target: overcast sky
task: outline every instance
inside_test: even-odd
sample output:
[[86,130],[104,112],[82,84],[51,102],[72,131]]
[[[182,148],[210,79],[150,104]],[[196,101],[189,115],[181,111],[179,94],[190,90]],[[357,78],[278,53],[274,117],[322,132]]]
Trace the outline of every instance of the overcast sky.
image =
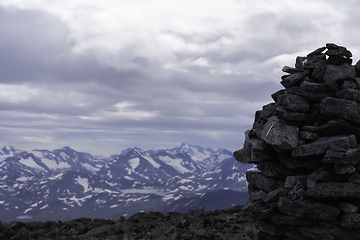
[[178,1],[148,0],[0,0],[0,145],[11,145],[23,150],[44,149],[51,150],[69,145],[76,150],[97,154],[115,154],[128,147],[137,146],[144,149],[179,146],[183,142],[216,149],[225,148],[232,151],[242,148],[245,130],[251,129],[255,112],[272,101],[270,94],[282,88],[280,84],[281,70],[284,65],[294,66],[296,56],[303,56],[330,41],[346,47],[353,53],[354,64],[360,56],[359,2],[354,0],[343,1],[241,0],[184,0]]

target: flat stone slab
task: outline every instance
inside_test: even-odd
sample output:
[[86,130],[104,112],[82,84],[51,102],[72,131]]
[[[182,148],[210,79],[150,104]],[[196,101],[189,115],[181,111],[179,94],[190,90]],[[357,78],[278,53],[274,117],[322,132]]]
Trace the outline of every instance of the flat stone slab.
[[310,188],[308,188],[305,194],[308,197],[312,197],[326,199],[360,199],[360,185],[355,183],[345,182],[329,182],[325,183],[318,183],[314,184],[314,187]]
[[288,88],[294,85],[298,82],[304,77],[311,72],[309,69],[304,70],[306,71],[301,72],[297,72],[292,74],[281,81],[281,84],[286,88]]
[[291,200],[287,197],[280,197],[278,204],[278,208],[280,212],[303,219],[314,220],[336,220],[339,214],[340,214],[340,210],[336,208],[326,205],[315,202],[312,202],[304,200]]
[[265,141],[265,142],[273,147],[276,151],[280,152],[284,150],[291,150],[295,148],[298,144],[299,140],[299,128],[294,125],[288,125],[281,122],[277,116],[271,116],[268,120],[264,125],[262,130],[259,134],[261,139]]
[[335,116],[346,119],[353,122],[360,123],[360,104],[354,101],[343,99],[339,99],[330,97],[326,97],[321,101],[320,106],[320,110],[322,114]]
[[248,184],[254,187],[254,188],[263,190],[267,192],[271,192],[283,186],[285,184],[282,182],[274,180],[271,178],[264,175],[263,173],[259,172],[250,172],[249,170],[246,174],[247,181],[250,183]]
[[344,135],[340,136],[328,137],[323,137],[318,139],[311,143],[298,146],[292,152],[292,157],[302,157],[314,155],[321,155],[326,153],[330,148],[335,149],[347,149],[351,147],[355,147],[356,143],[356,137],[353,135]]

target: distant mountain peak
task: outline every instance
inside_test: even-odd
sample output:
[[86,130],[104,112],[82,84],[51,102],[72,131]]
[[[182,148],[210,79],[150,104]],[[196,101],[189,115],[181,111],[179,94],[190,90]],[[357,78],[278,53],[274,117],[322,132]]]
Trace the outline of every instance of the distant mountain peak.
[[179,148],[190,148],[190,144],[184,143],[182,143]]
[[1,148],[0,155],[7,155],[12,154],[17,152],[21,152],[21,150],[15,148],[9,145],[5,145],[2,149]]

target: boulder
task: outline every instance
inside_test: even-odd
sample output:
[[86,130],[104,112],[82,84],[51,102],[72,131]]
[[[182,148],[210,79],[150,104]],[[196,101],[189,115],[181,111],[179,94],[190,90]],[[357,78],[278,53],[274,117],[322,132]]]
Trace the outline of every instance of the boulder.
[[238,151],[235,151],[234,154],[235,159],[240,162],[246,164],[253,163],[257,163],[262,161],[271,160],[273,156],[273,149],[269,146],[263,140],[256,138],[250,138],[249,134],[250,132],[251,131],[246,131],[245,136],[244,148]]
[[289,150],[293,149],[298,145],[299,139],[299,130],[297,126],[284,124],[285,123],[280,122],[278,116],[271,116],[268,120],[259,134],[261,139],[265,141],[265,142],[273,147],[276,151],[280,152],[284,150]]
[[320,105],[321,113],[325,115],[329,115],[338,117],[343,118],[356,123],[360,123],[360,104],[354,101],[329,97],[326,97],[321,101]]
[[308,69],[301,72],[296,72],[285,78],[281,81],[281,84],[286,88],[288,88],[296,84],[308,74],[310,73],[310,70]]
[[292,152],[292,156],[295,157],[303,157],[313,155],[321,155],[325,153],[330,149],[347,149],[351,147],[355,147],[356,143],[356,137],[353,135],[342,135],[344,136],[324,137],[320,138],[311,143],[298,146]]

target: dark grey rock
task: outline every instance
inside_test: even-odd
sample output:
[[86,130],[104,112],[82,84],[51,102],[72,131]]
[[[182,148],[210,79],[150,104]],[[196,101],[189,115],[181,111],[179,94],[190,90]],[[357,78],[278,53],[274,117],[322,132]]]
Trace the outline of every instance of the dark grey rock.
[[320,137],[319,136],[319,135],[313,132],[301,131],[300,130],[299,137],[302,140],[314,140]]
[[274,160],[275,161],[264,161],[260,162],[257,164],[257,168],[265,175],[269,177],[282,176],[295,174],[296,173],[292,170],[286,167],[285,165],[278,161]]
[[320,55],[326,48],[327,47],[321,47],[317,49],[307,55],[309,57],[316,55]]
[[293,149],[298,145],[299,137],[299,130],[297,126],[292,125],[288,125],[280,122],[277,116],[271,116],[268,120],[260,133],[260,138],[273,147],[276,151],[280,152],[284,150],[288,150]]
[[278,106],[276,109],[279,115],[280,116],[285,119],[294,122],[305,121],[309,119],[309,114],[307,113],[292,112],[292,111],[286,109],[281,106]]
[[354,166],[352,165],[335,165],[334,168],[334,173],[339,174],[348,174],[355,173],[356,170]]
[[357,81],[355,80],[345,80],[341,86],[340,89],[344,90],[345,89],[359,89],[359,85]]
[[309,240],[305,237],[297,230],[297,231],[286,232],[285,234],[288,238],[285,240]]
[[242,210],[242,214],[247,217],[254,220],[261,220],[268,219],[274,215],[277,211],[277,203],[266,204],[262,201],[249,201],[243,208]]
[[339,202],[339,205],[341,212],[348,213],[357,213],[359,210],[359,206],[353,204],[348,202]]
[[333,43],[327,43],[325,48],[324,51],[326,48],[330,50],[335,50],[339,48],[339,46],[337,44]]
[[308,100],[313,101],[320,101],[324,98],[328,96],[329,96],[327,92],[323,92],[308,90],[305,89],[300,87],[293,87],[285,90],[285,94],[295,94],[303,97]]
[[244,148],[240,150],[234,152],[234,156],[236,160],[240,162],[245,164],[252,163],[257,163],[261,161],[271,160],[273,155],[273,151],[271,147],[266,144],[263,140],[256,138],[250,138],[249,135],[250,131],[246,131],[245,136]]
[[326,55],[324,54],[319,54],[321,55],[316,55],[309,57],[307,57],[307,61],[305,62],[304,63],[304,68],[307,69],[314,69],[316,65],[318,62],[326,60]]
[[306,112],[309,110],[310,106],[309,102],[304,98],[298,95],[292,94],[285,94],[281,102],[282,107],[295,112],[302,112],[300,113]]
[[270,234],[260,231],[259,231],[257,232],[256,232],[253,238],[255,240],[279,240],[279,237],[270,235]]
[[310,73],[310,70],[308,69],[301,72],[298,72],[294,73],[287,77],[282,80],[281,83],[285,88],[289,88],[296,84],[301,80],[307,75]]
[[304,184],[299,181],[297,181],[294,185],[289,192],[288,196],[291,200],[300,199],[304,199],[305,196],[306,184]]
[[315,187],[315,184],[319,182],[330,182],[334,181],[334,174],[331,173],[331,172],[320,169],[318,169],[307,176],[307,188],[311,188]]
[[248,171],[246,174],[247,181],[249,182],[249,186],[250,185],[256,189],[260,189],[266,191],[264,192],[269,192],[273,191],[279,187],[282,187],[284,183],[279,181],[274,180],[271,178],[264,175],[263,173],[259,172],[252,172]]
[[257,225],[260,230],[261,231],[271,235],[272,236],[280,236],[284,235],[287,229],[288,228],[286,228],[282,226],[278,226],[270,224],[265,221],[259,221],[258,220]]
[[359,103],[352,101],[343,99],[339,99],[328,97],[322,100],[320,104],[321,112],[323,114],[327,115],[331,115],[346,119],[353,122],[360,123],[360,107]]
[[336,220],[339,214],[340,214],[340,210],[336,208],[326,205],[315,202],[304,200],[291,200],[287,197],[280,197],[278,204],[278,208],[280,212],[303,219],[316,220]]
[[340,80],[351,79],[355,79],[355,68],[350,64],[343,64],[339,66],[335,65],[327,65],[327,68],[324,75],[323,79],[326,84],[327,87],[334,91],[338,90],[338,83]]
[[284,66],[282,69],[282,71],[290,74],[296,73],[302,71],[297,68],[290,67],[288,66]]
[[307,175],[298,175],[294,176],[287,176],[284,186],[285,189],[289,189],[294,187],[297,182],[299,182],[304,186],[306,186],[307,179]]
[[275,115],[276,111],[276,105],[275,103],[271,103],[264,106],[263,107],[261,111],[257,111],[255,115],[255,119],[253,125],[253,130],[250,130],[256,132],[256,130],[262,127],[267,121],[271,116]]
[[283,89],[281,90],[280,90],[272,94],[271,96],[276,103],[279,102],[280,102],[281,97],[280,99],[280,97],[284,95],[285,90]]
[[307,57],[302,57],[298,56],[296,59],[295,66],[295,68],[300,69],[298,70],[303,71],[304,69],[304,65],[306,61],[307,63]]
[[350,148],[344,151],[328,150],[322,160],[323,163],[326,163],[340,165],[357,164],[360,160],[360,146],[358,145],[354,148]]
[[357,174],[352,174],[352,175],[348,177],[348,182],[357,183],[355,184],[360,184],[360,174],[356,173]]
[[345,89],[336,92],[336,96],[341,99],[345,99],[357,102],[360,102],[360,90],[354,89]]
[[352,124],[348,121],[344,119],[338,118],[334,119],[332,119],[319,126],[318,134],[322,136],[331,136],[347,134],[353,134],[356,136],[360,136],[360,129],[359,127]]
[[313,188],[308,188],[306,192],[306,196],[311,197],[325,199],[331,199],[335,200],[342,199],[347,199],[351,198],[352,199],[360,199],[360,185],[358,184],[347,182],[329,182],[325,183],[316,183]]
[[262,190],[258,190],[256,191],[250,191],[249,194],[249,199],[252,200],[260,200],[264,199],[264,198],[267,194],[268,193]]
[[343,228],[360,229],[360,214],[355,214],[355,213],[353,214],[345,214],[340,217],[339,222],[339,226]]
[[330,49],[326,51],[325,54],[329,56],[340,55],[346,58],[348,58],[352,57],[352,53],[344,47],[340,46],[336,47],[338,48],[327,48]]
[[291,155],[291,151],[289,152],[284,152],[280,154],[279,153],[278,160],[286,166],[291,169],[297,169],[301,168],[310,169],[317,166],[321,163],[321,159],[320,159],[316,156],[296,157],[292,157]]
[[337,237],[342,234],[342,233],[341,229],[331,229],[316,227],[302,227],[301,226],[300,231],[303,235],[309,239],[314,240],[339,240],[341,239]]
[[[302,131],[311,132],[317,133],[319,131],[319,127],[318,125],[314,126],[316,125],[313,126],[309,125],[304,125],[301,129]],[[336,135],[340,135],[342,134],[338,134]]]
[[356,137],[353,135],[342,135],[344,136],[324,137],[320,138],[311,143],[298,146],[292,152],[292,156],[295,157],[301,157],[313,155],[321,155],[331,148],[332,149],[347,149],[351,147],[355,147],[356,143]]
[[360,76],[360,59],[355,65],[356,76]]
[[340,55],[332,55],[328,57],[327,62],[329,64],[333,65],[337,65],[339,66],[343,64],[352,64],[352,59],[350,58],[346,58]]
[[309,91],[317,92],[321,92],[323,93],[327,92],[327,88],[326,88],[324,83],[319,83],[307,81],[303,81],[300,86],[303,89]]
[[292,226],[297,225],[303,225],[301,226],[307,225],[311,225],[316,224],[316,220],[301,219],[297,217],[283,214],[276,214],[270,218],[271,222],[276,225],[288,225]]
[[263,200],[265,203],[272,202],[278,202],[279,198],[288,194],[289,192],[289,190],[283,188],[279,188],[269,193],[265,196],[264,196]]
[[311,76],[314,80],[318,82],[322,82],[327,68],[327,61],[325,59],[321,59],[315,63],[313,70],[311,74]]

